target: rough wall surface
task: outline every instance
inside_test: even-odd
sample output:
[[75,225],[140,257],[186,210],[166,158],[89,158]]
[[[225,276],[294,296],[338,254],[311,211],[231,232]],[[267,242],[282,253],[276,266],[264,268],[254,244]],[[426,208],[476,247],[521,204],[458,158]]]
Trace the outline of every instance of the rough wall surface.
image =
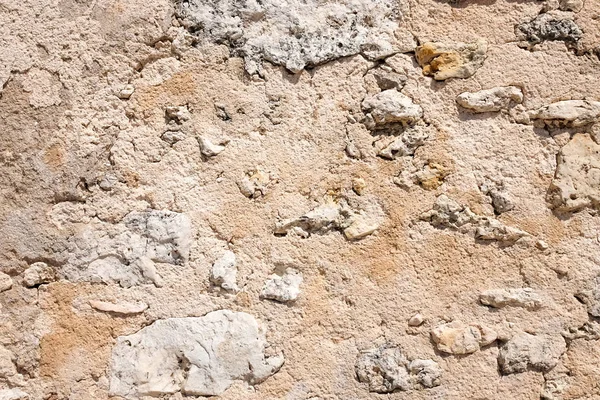
[[329,399],[600,399],[600,0],[284,0],[0,0],[0,400],[182,399],[186,398],[322,400]]

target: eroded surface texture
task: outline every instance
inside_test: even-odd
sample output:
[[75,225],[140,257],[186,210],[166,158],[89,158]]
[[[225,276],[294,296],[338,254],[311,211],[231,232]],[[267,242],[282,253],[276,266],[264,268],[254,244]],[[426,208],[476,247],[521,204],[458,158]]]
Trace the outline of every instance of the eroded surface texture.
[[0,11],[0,399],[59,400],[175,400],[211,398],[231,400],[411,400],[516,399],[592,400],[600,397],[600,0],[481,1],[409,0],[1,0]]

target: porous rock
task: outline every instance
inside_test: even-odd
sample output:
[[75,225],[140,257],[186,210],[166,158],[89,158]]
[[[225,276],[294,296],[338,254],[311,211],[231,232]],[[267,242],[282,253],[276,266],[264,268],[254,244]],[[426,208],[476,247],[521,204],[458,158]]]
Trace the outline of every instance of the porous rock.
[[515,32],[519,40],[525,41],[532,45],[538,44],[544,41],[563,41],[569,43],[575,43],[582,37],[583,33],[579,27],[572,19],[564,18],[548,13],[543,13],[534,18],[533,20],[519,24],[515,28]]
[[179,393],[195,396],[216,396],[221,394],[236,381],[244,381],[250,384],[260,383],[279,370],[283,362],[283,356],[265,357],[264,350],[266,343],[264,330],[252,316],[246,313],[221,310],[199,317],[175,318],[160,320],[134,334],[117,338],[109,368],[110,393],[130,399],[136,399],[141,396],[158,396]]
[[362,107],[368,118],[371,124],[375,126],[393,123],[399,123],[403,125],[411,125],[423,117],[423,110],[418,104],[414,104],[410,98],[394,89],[389,89],[381,92],[371,97],[366,98],[362,103]]
[[55,272],[53,268],[47,264],[43,262],[36,262],[29,266],[29,268],[24,271],[23,276],[23,281],[26,287],[34,287],[43,284],[53,282],[56,278]]
[[513,86],[504,86],[502,87],[497,87],[476,92],[465,92],[460,94],[456,99],[457,103],[462,107],[478,113],[499,111],[507,109],[513,104],[520,104],[523,100],[523,94],[520,88]]
[[559,211],[575,212],[588,207],[593,208],[600,206],[600,176],[597,172],[600,168],[600,145],[594,141],[589,134],[576,134],[566,145],[561,148],[557,156],[557,164],[555,174],[547,194],[547,199],[551,206]]
[[452,78],[467,78],[474,75],[477,70],[482,66],[486,58],[487,44],[483,39],[473,43],[451,43],[429,42],[422,44],[416,48],[415,53],[417,61],[423,70],[423,74],[427,76],[431,76],[436,80],[444,80]]
[[524,332],[516,335],[500,348],[498,359],[498,363],[503,374],[508,374],[524,372],[530,370],[545,372],[550,370],[555,367],[561,356],[566,350],[566,343],[562,336],[558,335],[534,335]]
[[431,388],[440,385],[442,371],[438,364],[432,360],[414,360],[410,361],[405,357],[400,348],[392,345],[384,345],[380,347],[362,351],[358,358],[355,367],[356,374],[358,381],[367,384],[370,392],[383,393],[390,393],[396,390],[403,391],[414,389]]
[[286,302],[295,301],[298,297],[300,293],[300,285],[302,284],[303,280],[302,274],[292,268],[288,268],[283,275],[272,274],[266,282],[261,292],[261,297],[267,299],[273,300],[284,303]]
[[280,2],[273,0],[259,2],[251,1],[215,0],[205,1],[179,1],[178,11],[184,25],[202,40],[228,44],[233,52],[244,57],[246,70],[251,74],[261,71],[264,60],[282,66],[295,73],[309,66],[315,66],[338,58],[360,53],[371,59],[380,59],[400,51],[410,51],[414,44],[413,36],[399,29],[400,3],[388,0],[379,1],[369,0],[360,2],[344,0],[333,3],[325,3],[314,0],[304,1],[294,0],[282,7]]

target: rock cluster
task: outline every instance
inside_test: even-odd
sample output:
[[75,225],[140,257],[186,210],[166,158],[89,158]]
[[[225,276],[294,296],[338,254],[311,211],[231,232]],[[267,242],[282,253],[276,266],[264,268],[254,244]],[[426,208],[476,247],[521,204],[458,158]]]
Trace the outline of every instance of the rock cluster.
[[390,393],[396,390],[405,391],[413,389],[431,388],[441,384],[442,371],[438,364],[431,360],[418,359],[410,361],[405,357],[400,348],[392,345],[385,345],[361,352],[355,366],[356,374],[359,381],[368,384],[369,391],[379,393]]

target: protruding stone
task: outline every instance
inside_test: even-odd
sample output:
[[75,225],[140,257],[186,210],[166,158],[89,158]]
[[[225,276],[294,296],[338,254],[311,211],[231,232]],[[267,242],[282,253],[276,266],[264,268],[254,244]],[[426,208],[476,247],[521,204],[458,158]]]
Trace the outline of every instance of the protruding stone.
[[571,19],[563,18],[550,13],[544,13],[539,15],[531,21],[519,24],[515,28],[515,33],[519,40],[527,42],[531,45],[538,44],[545,41],[563,41],[571,44],[576,42],[583,36],[583,32],[575,22]]
[[283,356],[266,357],[264,353],[266,343],[264,330],[252,316],[246,313],[219,310],[200,317],[176,318],[159,320],[132,335],[119,337],[113,351],[109,369],[110,385],[110,395],[119,396],[133,400],[143,396],[160,396],[181,392],[191,396],[218,396],[236,381],[245,381],[250,384],[260,383],[279,370],[283,362]]
[[89,303],[91,307],[99,311],[105,312],[113,314],[124,315],[130,315],[143,313],[148,307],[148,305],[142,302],[135,303],[123,302],[115,303],[96,300],[91,300]]
[[476,324],[467,325],[460,321],[453,321],[436,327],[431,331],[432,338],[439,350],[447,353],[460,355],[473,353],[477,351],[482,347],[490,344],[497,339],[497,335],[495,331],[482,325]]
[[414,315],[408,320],[408,325],[412,327],[416,327],[422,325],[424,321],[424,317],[419,313],[418,313]]
[[213,144],[212,141],[207,138],[203,137],[198,137],[197,139],[199,144],[201,153],[207,157],[212,157],[216,156],[225,150],[225,146],[221,144]]
[[588,100],[566,100],[550,104],[530,113],[530,118],[539,121],[544,125],[549,128],[579,127],[589,125],[600,121],[600,102]]
[[8,275],[2,272],[0,272],[0,293],[8,290],[12,288],[13,283],[12,278]]
[[134,85],[128,84],[118,92],[118,97],[123,100],[126,100],[130,98],[134,92],[135,91],[135,87],[133,86]]
[[523,94],[520,88],[513,86],[506,86],[504,87],[497,87],[476,92],[466,92],[459,95],[456,100],[458,104],[462,107],[478,113],[499,111],[507,109],[513,104],[520,104],[523,100]]
[[247,172],[246,172],[245,176],[237,183],[241,193],[245,196],[249,198],[257,198],[266,194],[267,188],[271,181],[271,177],[269,173],[265,171],[260,168],[256,168],[252,170]]
[[542,299],[532,288],[516,288],[512,289],[500,289],[488,290],[481,293],[479,299],[482,304],[498,308],[509,307],[520,307],[532,310],[539,309],[542,305]]
[[29,288],[48,283],[55,281],[56,277],[54,269],[50,266],[43,262],[36,262],[26,269],[23,275],[23,281],[26,287],[30,287]]
[[600,208],[600,176],[597,172],[600,168],[600,145],[593,140],[589,134],[576,134],[560,151],[557,156],[557,165],[555,175],[548,192],[547,199],[551,206],[559,211],[573,212],[586,208]]
[[564,338],[559,335],[533,335],[523,332],[516,335],[500,348],[498,362],[502,373],[508,374],[524,372],[528,370],[532,370],[546,372],[555,367],[563,353],[566,351],[566,344]]
[[588,313],[593,317],[600,317],[600,276],[597,276],[594,280],[592,289],[588,291],[583,291],[580,293],[578,293],[578,298],[586,304]]
[[356,240],[361,239],[374,233],[378,229],[379,225],[376,221],[371,220],[368,215],[364,214],[356,214],[349,218],[349,226],[343,230],[345,237],[349,240]]
[[239,290],[237,283],[237,276],[236,257],[234,253],[228,250],[213,264],[210,279],[213,284],[219,286],[225,290],[235,292]]
[[467,78],[473,75],[483,64],[486,57],[487,45],[485,41],[481,40],[477,42],[466,44],[462,43],[448,44],[433,42],[424,43],[416,48],[416,60],[423,69],[423,75],[431,76],[436,80],[443,80],[451,78]]
[[400,348],[389,345],[385,345],[378,348],[362,351],[357,360],[355,367],[356,375],[359,382],[368,384],[369,392],[382,393],[390,393],[396,390],[407,391],[413,389],[431,388],[440,385],[442,371],[438,364],[431,360],[414,360],[409,362],[403,354]]
[[292,268],[288,268],[283,275],[272,274],[265,284],[261,292],[261,298],[273,300],[284,303],[285,302],[295,301],[298,297],[300,293],[300,286],[303,281],[302,274]]
[[394,89],[390,89],[381,92],[371,97],[365,99],[362,103],[362,108],[373,126],[377,126],[395,123],[399,123],[403,125],[411,125],[422,118],[423,114],[423,110],[418,104],[414,104],[412,100],[408,97]]

